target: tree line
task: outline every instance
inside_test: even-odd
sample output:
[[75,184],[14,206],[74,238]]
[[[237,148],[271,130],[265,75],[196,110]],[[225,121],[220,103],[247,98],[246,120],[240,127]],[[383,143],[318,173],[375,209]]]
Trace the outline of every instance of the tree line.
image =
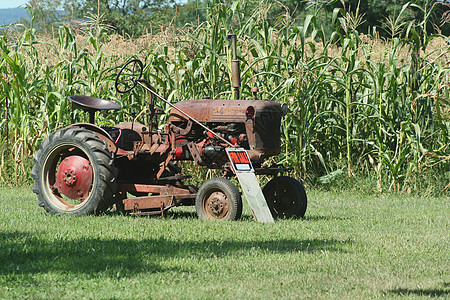
[[[328,27],[336,10],[344,9],[351,14],[360,16],[361,22],[357,25],[360,32],[368,32],[374,27],[382,28],[388,26],[390,20],[400,13],[403,5],[410,1],[404,0],[318,0],[314,1],[298,0],[271,0],[267,1],[251,0],[240,1],[222,0],[104,0],[91,1],[79,0],[31,0],[28,8],[33,10],[35,17],[35,26],[44,31],[50,30],[59,24],[82,24],[90,20],[101,18],[102,23],[118,33],[130,36],[137,37],[149,32],[156,33],[169,26],[182,27],[190,26],[195,27],[207,20],[207,8],[215,4],[226,5],[232,8],[236,8],[239,1],[239,8],[250,15],[254,10],[264,10],[270,24],[275,24],[287,16],[292,19],[294,25],[303,23],[303,19],[314,10],[316,15],[322,19],[323,31],[328,32],[332,30]],[[413,2],[418,6],[410,6],[408,14],[404,14],[404,22],[422,18],[424,14],[430,13],[431,23],[429,31],[434,31],[450,36],[450,0],[417,0]],[[421,10],[424,6],[426,11]]]

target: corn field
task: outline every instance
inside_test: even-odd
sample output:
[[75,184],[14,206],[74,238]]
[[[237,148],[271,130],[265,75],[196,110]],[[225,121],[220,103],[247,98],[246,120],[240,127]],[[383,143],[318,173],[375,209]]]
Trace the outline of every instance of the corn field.
[[[112,33],[102,25],[101,17],[92,19],[80,28],[61,26],[45,36],[37,35],[32,21],[30,27],[4,27],[0,42],[0,129],[0,183],[6,185],[18,185],[29,182],[33,154],[41,143],[51,132],[72,122],[88,121],[85,112],[73,110],[66,96],[78,94],[108,99],[122,104],[123,109],[114,114],[100,113],[96,121],[103,126],[144,117],[148,95],[137,89],[126,95],[117,94],[114,88],[115,76],[122,65],[133,56],[145,62],[144,77],[149,80],[155,90],[172,102],[204,97],[232,99],[231,76],[231,50],[226,37],[228,33],[237,33],[242,85],[240,98],[251,99],[250,88],[257,85],[260,97],[287,104],[289,111],[282,124],[282,153],[270,161],[294,167],[295,174],[310,185],[327,184],[343,176],[355,182],[362,176],[373,177],[379,191],[403,192],[411,190],[421,174],[433,174],[439,178],[438,193],[446,193],[450,188],[450,38],[429,32],[429,9],[408,4],[397,15],[386,20],[390,38],[380,39],[377,30],[362,34],[357,31],[362,16],[336,9],[330,21],[336,30],[326,35],[314,7],[301,26],[295,26],[288,17],[280,18],[277,24],[270,27],[266,20],[267,7],[262,6],[251,14],[245,13],[245,3],[237,2],[230,6],[215,2],[208,7],[208,21],[181,32],[169,27],[157,36],[148,35],[132,40]],[[410,23],[402,23],[402,14],[412,7],[423,11],[423,19]],[[160,109],[168,111],[169,107],[159,102]]]

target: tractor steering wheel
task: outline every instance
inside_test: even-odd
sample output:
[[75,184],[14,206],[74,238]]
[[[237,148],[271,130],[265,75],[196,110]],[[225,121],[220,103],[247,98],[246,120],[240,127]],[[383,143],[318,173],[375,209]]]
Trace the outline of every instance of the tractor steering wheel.
[[143,72],[143,66],[142,62],[138,59],[132,59],[125,64],[120,70],[117,75],[115,82],[115,87],[118,93],[126,93],[132,90],[136,86],[138,81],[141,77]]

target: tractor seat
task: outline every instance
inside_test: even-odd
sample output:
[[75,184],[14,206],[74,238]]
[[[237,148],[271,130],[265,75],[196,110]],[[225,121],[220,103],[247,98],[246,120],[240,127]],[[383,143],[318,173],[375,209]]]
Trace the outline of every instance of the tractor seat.
[[88,96],[81,96],[69,96],[68,99],[78,107],[89,113],[89,123],[94,124],[95,112],[102,110],[116,110],[121,109],[121,105],[117,103],[106,100]]
[[85,111],[89,111],[110,110],[116,110],[121,109],[121,105],[117,103],[108,100],[87,96],[82,96],[76,95],[78,96],[69,96],[68,99]]

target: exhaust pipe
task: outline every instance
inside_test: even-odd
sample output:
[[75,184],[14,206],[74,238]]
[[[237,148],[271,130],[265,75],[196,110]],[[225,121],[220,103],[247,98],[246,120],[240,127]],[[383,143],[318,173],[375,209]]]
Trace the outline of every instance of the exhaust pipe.
[[229,41],[230,39],[230,43],[233,54],[233,57],[231,62],[232,80],[232,86],[234,89],[234,95],[235,100],[239,100],[240,97],[239,92],[241,84],[240,73],[240,62],[237,58],[236,38],[236,34],[230,34],[226,36]]

